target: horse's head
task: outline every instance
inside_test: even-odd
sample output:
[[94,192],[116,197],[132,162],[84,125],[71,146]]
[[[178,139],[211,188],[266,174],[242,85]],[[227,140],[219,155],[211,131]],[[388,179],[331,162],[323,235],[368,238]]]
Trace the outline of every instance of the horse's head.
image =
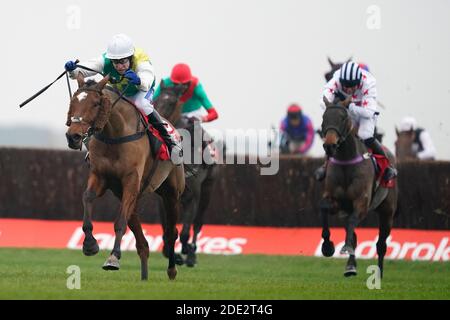
[[323,115],[322,128],[321,128],[324,139],[324,143],[323,146],[327,155],[331,157],[335,155],[339,147],[352,132],[352,122],[347,108],[351,100],[351,96],[343,101],[336,101],[332,103],[330,102],[324,97],[324,102],[326,106],[326,109]]
[[81,149],[83,139],[97,131],[101,131],[107,122],[108,120],[111,109],[111,103],[109,98],[104,95],[102,91],[109,79],[109,75],[105,77],[98,83],[92,80],[90,80],[85,83],[84,78],[80,73],[77,79],[79,88],[74,94],[71,100],[66,123],[69,128],[66,134],[69,148],[74,149]]
[[417,157],[413,150],[413,145],[415,138],[415,131],[411,129],[412,130],[406,131],[400,131],[396,128],[397,139],[395,143],[396,156],[398,160],[416,159]]
[[186,89],[183,85],[179,85],[169,86],[165,85],[164,81],[161,81],[160,86],[160,93],[158,97],[154,102],[155,108],[162,116],[170,122],[174,124],[178,122],[181,116],[182,104],[180,97],[182,96]]
[[[344,63],[336,63],[331,60],[331,58],[327,57],[329,58],[327,58],[331,68],[331,70],[325,73],[324,76],[327,82],[330,81],[336,71],[340,69],[343,64]],[[349,58],[346,62],[351,61],[352,58]]]

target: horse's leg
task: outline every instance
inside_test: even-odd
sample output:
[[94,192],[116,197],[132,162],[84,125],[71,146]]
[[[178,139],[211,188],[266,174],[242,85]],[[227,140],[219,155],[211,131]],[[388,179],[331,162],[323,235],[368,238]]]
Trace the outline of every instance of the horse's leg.
[[167,273],[170,280],[174,280],[176,276],[177,272],[175,261],[175,242],[178,236],[178,232],[176,226],[179,214],[180,208],[180,204],[181,194],[180,190],[177,185],[176,176],[175,174],[171,174],[161,187],[161,192],[165,206],[166,216],[166,226],[164,231],[164,235],[165,241],[164,246],[167,246],[167,252],[169,260]]
[[383,277],[384,259],[387,249],[386,241],[390,234],[392,228],[393,220],[394,210],[385,210],[388,208],[378,208],[376,212],[379,212],[379,238],[376,245],[377,247],[378,262],[378,266],[380,270],[381,277]]
[[322,235],[323,241],[321,251],[322,249],[322,254],[326,257],[332,257],[335,251],[334,243],[330,239],[330,233],[328,220],[328,216],[332,209],[332,203],[330,199],[324,197],[320,202],[320,211],[322,223]]
[[96,198],[102,196],[105,190],[105,185],[104,181],[91,172],[88,181],[88,185],[83,195],[83,204],[84,210],[83,221],[83,225],[82,229],[85,234],[85,238],[83,242],[83,252],[86,256],[90,256],[94,255],[98,253],[99,249],[97,242],[92,233],[93,229],[92,218],[93,202]]
[[199,190],[199,186],[198,176],[196,177],[192,177],[187,180],[187,186],[181,200],[183,204],[183,211],[181,216],[181,220],[183,225],[180,235],[180,241],[182,244],[182,254],[188,254],[189,250],[188,243],[190,235],[190,229],[196,214],[198,210]]
[[[351,276],[356,276],[357,274],[357,267],[356,258],[354,254],[350,254],[348,259],[347,262],[346,268],[344,274],[344,276],[348,277]],[[356,249],[357,245],[357,236],[355,232],[353,234],[353,239],[352,243],[353,249]]]
[[345,254],[354,255],[356,247],[354,247],[354,237],[355,229],[358,225],[360,221],[366,217],[369,206],[370,198],[368,194],[370,192],[370,188],[366,194],[361,194],[352,202],[353,208],[353,212],[348,216],[346,226],[346,234],[345,243],[341,250],[340,254]]
[[193,231],[194,233],[192,242],[188,256],[186,264],[189,266],[194,266],[197,262],[196,254],[197,246],[196,244],[198,235],[203,227],[205,213],[209,205],[215,180],[215,170],[218,169],[214,166],[209,168],[208,169],[207,175],[201,186],[199,205],[197,213],[194,220],[193,227]]
[[340,254],[349,254],[350,256],[355,254],[355,248],[353,247],[354,241],[354,231],[358,224],[360,219],[359,218],[358,211],[355,210],[348,216],[347,220],[346,233],[345,243],[340,252]]
[[141,223],[137,214],[136,213],[132,213],[128,221],[128,225],[130,229],[133,233],[135,237],[136,241],[136,247],[138,256],[139,255],[141,262],[141,280],[148,280],[148,266],[149,248],[148,243],[143,233]]
[[125,234],[128,220],[135,211],[137,199],[139,192],[139,179],[137,173],[133,173],[125,177],[122,181],[123,190],[121,208],[120,213],[116,220],[114,224],[115,238],[114,246],[111,254],[103,266],[103,269],[108,270],[119,270],[120,266],[119,261],[121,257],[121,251],[120,247],[123,235]]

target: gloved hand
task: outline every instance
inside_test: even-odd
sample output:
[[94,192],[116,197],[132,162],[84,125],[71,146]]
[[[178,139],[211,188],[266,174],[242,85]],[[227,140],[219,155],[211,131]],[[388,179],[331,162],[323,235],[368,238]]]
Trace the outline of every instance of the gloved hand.
[[77,68],[76,63],[75,61],[69,61],[65,63],[65,70],[69,72],[70,72],[76,69]]
[[136,85],[140,85],[141,83],[141,81],[137,74],[133,71],[131,70],[129,70],[125,72],[124,77],[128,79],[130,83]]

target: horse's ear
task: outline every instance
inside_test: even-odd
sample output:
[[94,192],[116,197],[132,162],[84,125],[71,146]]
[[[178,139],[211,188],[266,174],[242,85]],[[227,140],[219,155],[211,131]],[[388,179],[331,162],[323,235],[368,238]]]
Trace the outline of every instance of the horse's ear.
[[327,59],[331,67],[333,68],[335,65],[334,63],[328,55],[327,58]]
[[95,121],[94,127],[96,131],[102,130],[108,121],[112,106],[110,100],[107,96],[103,95],[101,99],[101,106],[102,106],[99,110],[97,117]]
[[328,108],[331,104],[331,103],[324,95],[323,97],[323,102],[324,102],[326,107]]
[[161,90],[166,88],[166,87],[165,83],[163,79],[161,79],[160,84],[160,88]]
[[84,76],[80,71],[77,76],[78,87],[80,88],[85,84],[84,77]]
[[97,84],[97,88],[100,90],[104,90],[103,89],[109,80],[110,78],[109,74],[107,75]]
[[351,55],[347,60],[346,62],[348,62],[352,61],[353,57]]
[[400,134],[400,133],[397,127],[395,127],[396,136],[398,137]]

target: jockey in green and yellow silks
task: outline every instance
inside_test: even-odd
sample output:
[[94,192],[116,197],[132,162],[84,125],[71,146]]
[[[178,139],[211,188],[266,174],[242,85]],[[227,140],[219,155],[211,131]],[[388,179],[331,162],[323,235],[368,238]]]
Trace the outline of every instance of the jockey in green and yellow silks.
[[96,71],[92,71],[79,68],[74,61],[68,61],[65,65],[65,69],[68,71],[71,78],[76,78],[80,73],[86,77],[95,75],[97,70],[100,73],[110,76],[109,86],[116,88],[119,92],[123,92],[125,97],[132,101],[147,117],[150,124],[158,130],[167,146],[174,162],[179,163],[182,156],[181,146],[167,131],[165,124],[153,106],[153,98],[155,83],[155,79],[154,70],[148,55],[141,49],[135,47],[131,39],[126,34],[118,34],[109,42],[106,53],[96,58],[81,62],[80,65]]
[[[196,118],[204,122],[209,122],[218,118],[218,114],[209,99],[202,85],[196,77],[192,76],[189,66],[183,63],[181,63],[174,66],[170,77],[163,79],[165,85],[169,87],[176,85],[183,85],[185,88],[184,93],[179,100],[183,103],[182,116],[189,118]],[[158,87],[155,92],[154,98],[158,97],[160,93],[160,88]],[[203,111],[206,110],[207,114]]]

